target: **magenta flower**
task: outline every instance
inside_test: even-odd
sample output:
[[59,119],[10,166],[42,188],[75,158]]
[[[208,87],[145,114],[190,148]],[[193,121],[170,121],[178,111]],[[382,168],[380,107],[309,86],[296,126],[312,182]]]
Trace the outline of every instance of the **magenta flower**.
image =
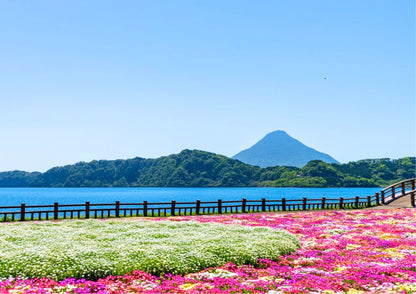
[[144,272],[136,271],[127,275],[115,277],[111,276],[95,281],[67,279],[60,282],[47,279],[31,279],[27,280],[16,278],[0,281],[0,293],[266,293],[270,294],[289,293],[416,293],[416,214],[414,209],[398,209],[392,210],[321,211],[280,214],[250,214],[178,217],[169,219],[174,221],[195,220],[201,222],[220,222],[224,224],[238,224],[250,226],[264,226],[287,230],[297,236],[301,242],[301,249],[290,255],[284,256],[277,262],[261,259],[257,268],[247,265],[238,267],[230,263],[218,268],[213,268],[183,276],[166,275],[162,277],[156,277]]

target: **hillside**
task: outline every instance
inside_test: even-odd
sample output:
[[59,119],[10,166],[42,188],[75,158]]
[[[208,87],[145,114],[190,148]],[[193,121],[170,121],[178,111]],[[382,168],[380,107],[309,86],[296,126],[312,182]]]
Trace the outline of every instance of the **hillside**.
[[251,166],[224,156],[197,150],[184,150],[178,154],[152,159],[136,158],[124,160],[103,160],[87,162],[80,162],[73,165],[52,168],[44,173],[29,173],[18,171],[0,173],[0,187],[12,186],[17,187],[31,186],[36,187],[110,187],[114,186],[127,187],[201,187],[232,186],[236,187],[256,185],[254,179],[258,178],[260,168]]
[[231,158],[236,159],[248,164],[262,167],[281,166],[290,166],[301,167],[313,160],[321,160],[328,163],[338,163],[336,160],[327,154],[318,151],[305,145],[299,141],[290,136],[285,131],[275,131],[268,134],[250,148],[242,151]]
[[385,186],[398,181],[414,177],[415,173],[415,158],[408,157],[396,160],[384,159],[363,160],[344,164],[330,164],[317,160],[310,162],[302,168],[279,166],[264,168],[249,165],[221,155],[197,150],[185,150],[180,153],[154,159],[135,158],[124,160],[104,160],[78,163],[59,167],[55,167],[43,173],[18,171],[0,172],[0,187],[251,187],[255,186],[262,187],[360,187]]

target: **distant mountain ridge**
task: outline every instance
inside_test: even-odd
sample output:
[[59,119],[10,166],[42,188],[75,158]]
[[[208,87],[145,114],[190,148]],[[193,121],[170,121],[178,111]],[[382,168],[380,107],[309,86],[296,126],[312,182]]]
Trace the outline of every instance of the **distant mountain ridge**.
[[302,168],[279,166],[265,168],[249,165],[222,155],[196,150],[184,150],[179,153],[154,159],[136,158],[121,160],[97,160],[52,168],[44,173],[17,171],[0,172],[0,187],[364,187],[385,186],[414,176],[415,170],[415,158],[404,158],[396,160],[384,159],[362,160],[343,164],[329,164],[322,161],[316,160],[310,162]]
[[285,131],[279,130],[268,134],[263,138],[251,147],[236,154],[232,158],[251,165],[262,167],[262,168],[276,166],[289,166],[302,167],[312,160],[320,160],[329,163],[340,163],[329,155],[318,151],[305,145],[289,135]]
[[138,157],[124,160],[94,160],[90,162],[80,162],[69,165],[54,167],[43,173],[35,172],[31,173],[20,171],[0,172],[0,187],[110,187],[226,187],[230,186],[235,187],[254,186],[261,168],[251,166],[225,156],[203,151],[185,149],[179,153],[152,159]]

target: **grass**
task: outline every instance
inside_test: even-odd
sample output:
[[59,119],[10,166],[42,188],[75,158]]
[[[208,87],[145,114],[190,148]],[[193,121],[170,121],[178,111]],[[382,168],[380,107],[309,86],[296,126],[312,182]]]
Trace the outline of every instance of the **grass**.
[[60,222],[22,223],[12,223],[0,225],[0,278],[16,277],[35,278],[46,277],[56,280],[62,280],[69,277],[94,280],[111,275],[121,275],[138,269],[155,275],[170,274],[185,274],[199,271],[211,267],[217,267],[229,262],[239,265],[246,264],[256,265],[259,259],[278,260],[280,256],[291,253],[299,247],[297,238],[287,232],[265,227],[251,227],[236,225],[226,225],[210,223],[159,221],[131,220],[69,220]]

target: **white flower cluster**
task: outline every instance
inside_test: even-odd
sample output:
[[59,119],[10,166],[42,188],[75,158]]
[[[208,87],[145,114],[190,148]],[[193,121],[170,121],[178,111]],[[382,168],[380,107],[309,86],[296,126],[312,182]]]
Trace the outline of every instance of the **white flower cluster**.
[[166,273],[185,274],[212,267],[220,266],[228,262],[239,264],[256,264],[258,259],[278,260],[281,255],[291,253],[300,246],[296,237],[286,232],[264,227],[252,227],[237,225],[225,225],[214,223],[132,220],[68,220],[59,222],[19,223],[0,225],[0,278],[7,278],[11,276],[31,277],[46,277],[61,281],[68,277],[94,279],[111,275],[121,275],[134,270],[142,270],[157,275]]

